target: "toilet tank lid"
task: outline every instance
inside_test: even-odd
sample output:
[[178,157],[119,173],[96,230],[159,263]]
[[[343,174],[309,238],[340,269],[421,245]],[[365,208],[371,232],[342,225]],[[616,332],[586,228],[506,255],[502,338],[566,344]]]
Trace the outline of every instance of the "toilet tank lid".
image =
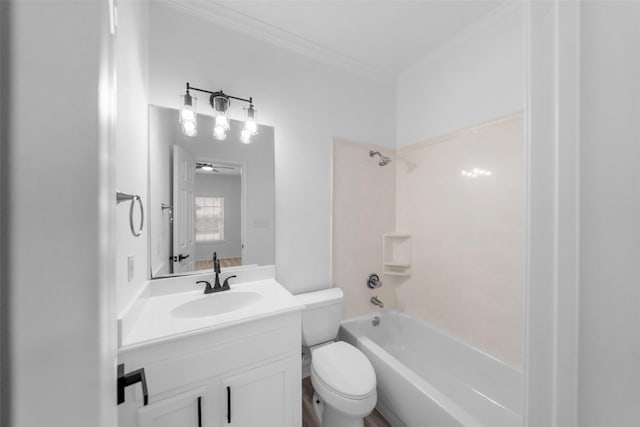
[[323,290],[304,293],[295,295],[296,302],[302,305],[306,305],[308,307],[327,305],[341,302],[343,295],[341,288],[330,288]]

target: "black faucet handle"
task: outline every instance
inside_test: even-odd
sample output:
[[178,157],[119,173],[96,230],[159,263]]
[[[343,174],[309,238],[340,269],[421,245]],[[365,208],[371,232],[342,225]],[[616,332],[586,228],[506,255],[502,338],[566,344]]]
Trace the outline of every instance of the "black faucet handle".
[[214,291],[209,281],[197,281],[196,284],[204,283],[206,284],[205,286],[204,293],[206,294],[210,293]]
[[228,277],[224,280],[222,288],[226,290],[230,289],[228,281],[229,281],[229,279],[235,278],[238,276],[234,275],[233,275]]

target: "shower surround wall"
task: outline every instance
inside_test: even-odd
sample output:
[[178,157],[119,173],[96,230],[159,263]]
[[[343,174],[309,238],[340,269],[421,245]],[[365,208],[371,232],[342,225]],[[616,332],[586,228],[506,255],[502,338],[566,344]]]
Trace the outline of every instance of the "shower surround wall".
[[[413,256],[412,275],[407,281],[399,281],[396,294],[398,305],[416,316],[432,322],[446,331],[510,363],[521,363],[523,335],[522,321],[524,210],[525,197],[523,180],[524,164],[522,125],[515,116],[505,117],[524,108],[525,66],[523,19],[524,3],[511,2],[500,7],[400,75],[396,83],[397,213],[397,230],[412,233]],[[491,177],[473,179],[463,176],[460,171],[475,168],[493,170]],[[473,135],[460,130],[485,123]],[[513,177],[504,179],[507,172]]]
[[[400,308],[517,367],[522,363],[524,264],[524,150],[522,113],[517,113],[403,148],[396,153],[396,229],[411,233],[413,247],[411,276],[396,285],[396,299]],[[468,176],[475,169],[489,171],[491,175]]]
[[[522,113],[514,113],[484,123],[405,147],[396,152],[375,146],[334,139],[333,165],[332,269],[333,285],[344,290],[343,319],[378,311],[368,300],[375,294],[385,303],[385,308],[398,308],[514,366],[522,365],[523,323],[525,201],[523,121]],[[382,275],[382,235],[391,231],[410,232],[412,239],[411,275],[407,277]],[[365,284],[367,274],[378,272],[383,282],[383,287],[372,291]],[[378,166],[378,159],[369,157],[370,148],[392,156],[392,162],[384,167]],[[491,173],[472,177],[474,168]]]
[[[378,165],[380,159],[369,157],[369,150],[379,151],[385,154],[392,154],[391,150],[382,147],[356,143],[334,138],[333,151],[332,268],[332,281],[334,287],[340,287],[344,293],[343,318],[349,318],[381,310],[370,303],[371,296],[376,296],[385,303],[385,308],[395,308],[395,296],[393,282],[382,275],[382,234],[394,230],[395,224],[395,162],[382,166]],[[372,273],[377,273],[383,281],[383,287],[373,290],[369,289],[366,284],[367,276]]]

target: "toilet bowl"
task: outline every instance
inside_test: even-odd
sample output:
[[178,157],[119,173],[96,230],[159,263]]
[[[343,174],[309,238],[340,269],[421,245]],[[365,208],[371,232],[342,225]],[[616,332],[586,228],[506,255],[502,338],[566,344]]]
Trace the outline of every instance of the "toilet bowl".
[[311,348],[311,363],[310,374],[314,392],[314,407],[323,427],[364,427],[363,418],[369,414],[375,406],[377,399],[375,372],[370,362],[362,352],[355,347],[345,342],[335,340],[340,324],[343,293],[338,287],[326,290],[298,295],[299,301],[306,306],[302,314],[302,344]]
[[346,342],[337,342],[322,347],[312,352],[311,381],[316,394],[314,399],[320,407],[324,406],[319,416],[323,427],[362,427],[364,417],[371,413],[377,401],[376,382],[375,373],[371,364],[365,356],[356,348]]

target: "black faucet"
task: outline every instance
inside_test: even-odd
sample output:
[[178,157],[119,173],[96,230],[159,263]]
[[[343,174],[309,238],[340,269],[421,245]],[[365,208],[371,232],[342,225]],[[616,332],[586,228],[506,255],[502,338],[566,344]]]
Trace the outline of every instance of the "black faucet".
[[208,281],[197,281],[196,284],[202,283],[206,284],[204,292],[206,294],[218,292],[228,290],[230,289],[228,282],[230,278],[234,278],[237,276],[230,276],[224,280],[223,286],[220,283],[219,275],[220,273],[220,262],[217,258],[217,254],[215,251],[213,254],[213,262],[215,278],[214,279],[214,283],[213,287]]
[[220,289],[221,287],[219,279],[220,269],[220,262],[217,258],[217,254],[215,251],[213,254],[213,263],[215,278],[214,289]]

